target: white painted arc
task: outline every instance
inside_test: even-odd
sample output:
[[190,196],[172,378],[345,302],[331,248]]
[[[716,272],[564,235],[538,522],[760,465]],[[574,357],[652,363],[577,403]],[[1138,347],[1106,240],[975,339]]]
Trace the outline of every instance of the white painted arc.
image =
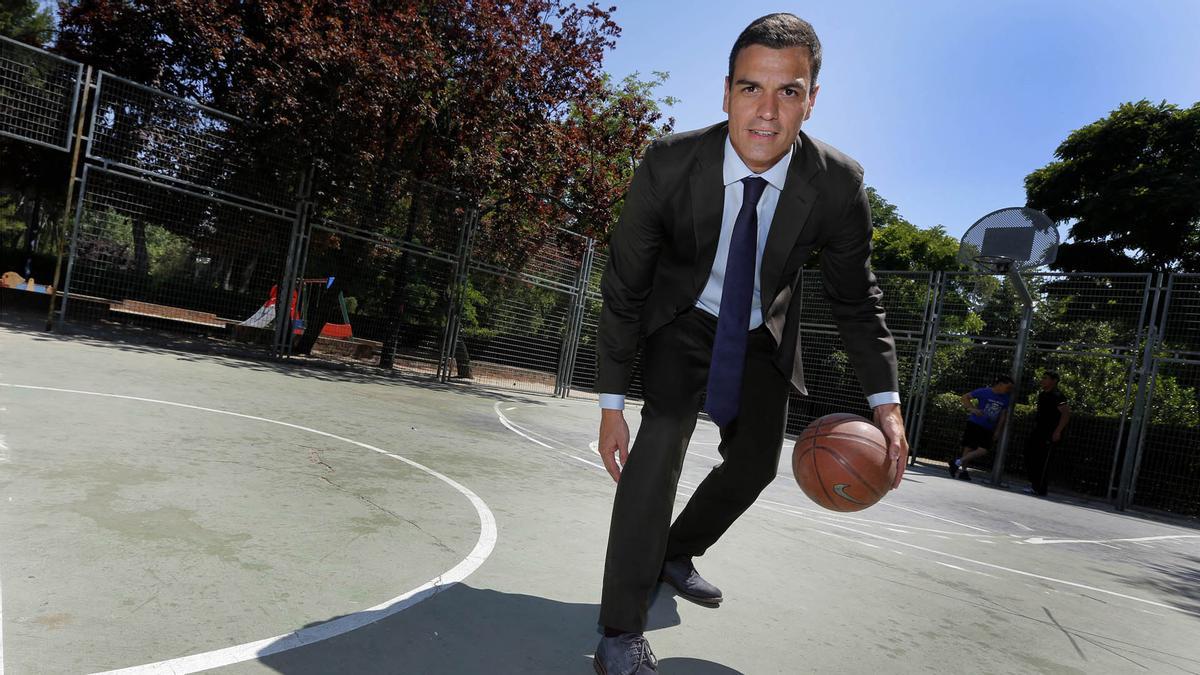
[[481,566],[494,550],[498,535],[494,514],[483,500],[468,488],[441,473],[416,462],[368,444],[334,434],[295,424],[241,413],[174,402],[133,396],[38,386],[0,383],[1,387],[57,392],[137,401],[227,415],[283,426],[334,439],[378,453],[409,465],[446,483],[465,496],[475,509],[480,520],[480,534],[471,552],[453,568],[418,587],[370,608],[352,613],[327,622],[288,633],[230,647],[163,661],[105,672],[135,675],[192,673],[263,657],[314,643],[352,631],[398,613],[461,582]]
[[501,424],[511,431],[536,444],[564,456],[574,460],[606,471],[605,467],[601,464],[587,460],[571,453],[560,450],[530,435],[534,432],[528,432],[518,425],[512,422],[500,409],[500,403],[497,402],[494,406],[494,410]]

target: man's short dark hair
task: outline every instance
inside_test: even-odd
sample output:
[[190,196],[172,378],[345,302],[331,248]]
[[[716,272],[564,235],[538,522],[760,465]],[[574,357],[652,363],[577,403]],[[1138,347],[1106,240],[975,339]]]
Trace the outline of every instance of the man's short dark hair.
[[732,85],[736,57],[743,48],[753,45],[760,45],[774,49],[780,49],[792,47],[807,47],[810,53],[811,71],[811,80],[808,84],[810,88],[816,83],[821,64],[822,55],[821,44],[811,24],[790,13],[774,13],[756,19],[744,29],[737,39],[730,53],[728,75]]
[[1058,373],[1054,371],[1048,371],[1050,370],[1044,372],[1043,376],[1051,379],[1056,383],[1060,381],[1060,377]]
[[1013,384],[1014,382],[1013,378],[1008,375],[999,375],[994,379],[993,385],[1004,384]]

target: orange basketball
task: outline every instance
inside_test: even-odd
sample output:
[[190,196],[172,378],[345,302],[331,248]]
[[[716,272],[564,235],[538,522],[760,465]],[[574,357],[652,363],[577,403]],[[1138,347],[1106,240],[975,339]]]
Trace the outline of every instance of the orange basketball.
[[887,460],[887,444],[883,433],[867,419],[850,413],[835,413],[813,420],[797,439],[792,461],[795,478],[805,494],[820,506],[834,511],[849,512],[862,510],[878,502],[890,489],[896,474],[896,462]]

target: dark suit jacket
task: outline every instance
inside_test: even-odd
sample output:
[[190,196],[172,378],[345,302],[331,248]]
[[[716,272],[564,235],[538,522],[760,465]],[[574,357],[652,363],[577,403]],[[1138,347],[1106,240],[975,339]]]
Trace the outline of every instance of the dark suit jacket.
[[[695,304],[709,277],[718,245],[723,209],[723,155],[728,123],[722,123],[705,129],[668,136],[650,145],[636,171],[611,241],[608,263],[601,284],[603,303],[598,328],[597,392],[620,394],[627,392],[640,337],[650,335]],[[870,212],[860,165],[835,149],[800,132],[763,254],[760,283],[765,323],[779,345],[773,361],[801,393],[806,393],[800,355],[800,295],[796,293],[803,264],[814,249],[819,249],[823,283],[844,344],[866,394],[898,390],[895,347],[880,304],[881,294],[869,265],[871,246]]]

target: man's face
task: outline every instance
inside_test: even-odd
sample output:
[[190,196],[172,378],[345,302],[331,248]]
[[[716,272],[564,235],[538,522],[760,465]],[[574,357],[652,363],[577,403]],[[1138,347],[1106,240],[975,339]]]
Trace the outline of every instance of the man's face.
[[764,172],[785,156],[797,137],[802,124],[810,116],[819,87],[811,83],[810,52],[805,46],[774,49],[760,45],[750,45],[739,52],[736,58],[732,79],[727,76],[723,109],[728,114],[730,142],[748,168],[757,173]]
[[1044,376],[1041,380],[1041,386],[1044,391],[1049,391],[1053,389],[1056,385],[1056,381],[1052,378],[1048,376]]
[[1011,393],[1014,387],[1013,383],[1004,382],[1002,383],[998,383],[995,388],[995,391],[1000,394],[1006,394]]

